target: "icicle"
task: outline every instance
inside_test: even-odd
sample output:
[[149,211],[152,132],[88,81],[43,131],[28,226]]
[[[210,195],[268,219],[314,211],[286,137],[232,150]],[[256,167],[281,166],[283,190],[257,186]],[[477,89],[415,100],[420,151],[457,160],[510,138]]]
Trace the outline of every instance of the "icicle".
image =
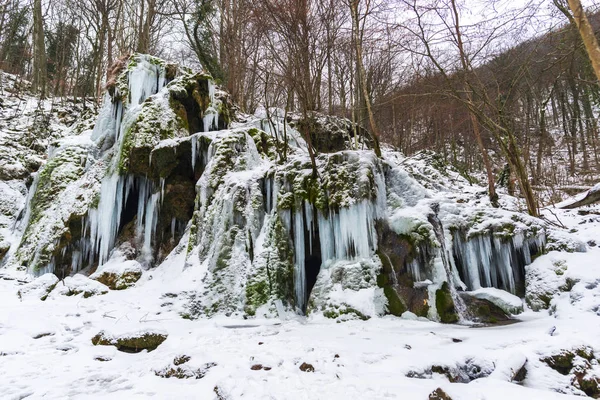
[[304,310],[305,305],[306,293],[305,261],[305,249],[304,226],[304,221],[301,207],[300,206],[294,213],[294,247],[295,259],[294,278],[296,302],[299,309]]
[[313,232],[313,227],[314,229],[313,222],[313,209],[312,205],[308,202],[304,201],[304,211],[306,220],[306,224],[309,235],[309,254],[313,255],[312,254],[312,252],[313,244],[312,246]]
[[197,136],[195,135],[193,135],[191,139],[191,152],[192,156],[191,157],[192,171],[195,171],[196,157],[198,156],[196,155],[197,149]]
[[212,104],[215,100],[215,82],[210,79],[209,78],[208,83],[209,97]]
[[36,192],[40,177],[40,173],[35,173],[33,181],[29,189],[25,203],[24,208],[20,211],[20,215],[24,214],[21,219],[18,219],[15,223],[13,227],[13,232],[17,231],[22,232],[25,230],[28,225],[30,220],[32,207],[31,202]]
[[145,261],[150,262],[152,259],[152,241],[153,235],[156,229],[156,225],[158,220],[159,203],[160,201],[161,193],[154,193],[150,198],[146,205],[144,225],[144,242],[142,250],[142,254],[145,259]]
[[171,234],[173,241],[175,238],[176,226],[176,222],[177,222],[175,217],[173,217],[171,223]]

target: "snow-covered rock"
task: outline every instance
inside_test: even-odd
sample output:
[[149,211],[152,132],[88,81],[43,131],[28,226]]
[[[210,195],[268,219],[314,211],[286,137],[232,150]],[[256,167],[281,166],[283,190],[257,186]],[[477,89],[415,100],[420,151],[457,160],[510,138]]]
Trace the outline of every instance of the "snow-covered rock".
[[508,314],[520,314],[523,310],[523,301],[518,297],[503,290],[490,287],[491,288],[481,288],[467,293],[468,294],[479,299],[487,300],[497,306]]
[[68,296],[75,296],[82,295],[83,298],[88,298],[92,296],[104,295],[104,294],[108,293],[108,287],[101,283],[91,279],[81,274],[78,274],[66,277],[57,283],[54,289],[51,293],[52,298],[57,295]]
[[135,260],[126,260],[122,258],[117,258],[112,260],[98,268],[98,270],[89,277],[105,285],[113,290],[123,290],[133,285],[141,278],[143,271],[141,264]]
[[59,281],[58,277],[52,273],[48,273],[38,277],[30,282],[22,286],[18,291],[18,296],[23,299],[29,297],[37,298],[41,300],[45,300],[48,296],[55,288]]

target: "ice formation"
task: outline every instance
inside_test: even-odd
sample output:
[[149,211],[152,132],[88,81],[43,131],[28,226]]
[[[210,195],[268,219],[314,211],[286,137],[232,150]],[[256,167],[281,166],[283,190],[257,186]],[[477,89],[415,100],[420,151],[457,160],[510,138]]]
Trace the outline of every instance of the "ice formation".
[[514,294],[524,291],[524,267],[531,263],[531,255],[539,253],[545,244],[545,237],[543,233],[530,237],[525,237],[523,233],[516,233],[510,237],[504,238],[495,235],[493,231],[475,235],[468,239],[464,232],[458,231],[453,235],[453,254],[463,281],[471,291],[484,287],[492,287],[502,289]]
[[[417,180],[402,155],[388,150],[382,160],[367,150],[347,150],[318,154],[313,171],[301,133],[277,109],[266,117],[252,117],[230,129],[219,130],[228,115],[217,112],[227,107],[211,79],[205,80],[203,108],[191,110],[173,107],[167,94],[184,97],[186,89],[177,79],[168,84],[164,65],[149,57],[136,55],[111,97],[108,93],[91,137],[96,147],[84,171],[95,169],[96,176],[80,178],[81,187],[96,179],[98,196],[84,211],[77,213],[81,233],[65,244],[56,242],[51,260],[33,273],[54,272],[56,267],[72,272],[109,263],[116,247],[120,246],[123,231],[134,238],[135,258],[145,269],[155,266],[182,240],[175,251],[184,253],[185,266],[206,271],[193,310],[198,313],[232,313],[271,305],[274,314],[282,305],[303,312],[318,309],[334,314],[354,312],[361,318],[384,311],[381,300],[386,284],[381,278],[383,266],[389,264],[389,285],[396,290],[411,280],[411,290],[428,292],[432,311],[436,311],[432,297],[444,282],[448,282],[455,305],[460,313],[464,309],[457,289],[497,288],[522,295],[524,268],[544,245],[544,232],[517,231],[503,237],[492,229],[474,233],[451,217],[449,210],[431,215],[434,194]],[[170,119],[185,127],[184,134],[138,138],[146,149],[141,160],[152,168],[171,168],[165,173],[134,172],[123,167],[133,129],[162,130],[167,126],[150,118]],[[190,187],[189,216],[164,205],[169,192]],[[384,226],[393,234],[392,255],[380,251]],[[359,298],[378,303],[374,307],[363,308],[350,303]],[[169,172],[175,170],[188,181],[168,183]],[[28,224],[31,209],[27,208],[19,228]],[[286,160],[278,154],[285,139],[287,146]],[[348,148],[354,139],[344,132]],[[31,190],[36,191],[37,177]]]

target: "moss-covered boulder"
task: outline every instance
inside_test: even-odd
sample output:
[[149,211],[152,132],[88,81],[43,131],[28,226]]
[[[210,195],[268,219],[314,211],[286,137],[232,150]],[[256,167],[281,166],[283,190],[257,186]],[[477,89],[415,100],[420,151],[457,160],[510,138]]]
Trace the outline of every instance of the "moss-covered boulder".
[[132,260],[119,260],[116,262],[110,262],[102,267],[92,275],[90,277],[105,285],[112,290],[121,290],[126,289],[132,286],[141,278],[143,270],[139,262]]
[[487,324],[495,324],[509,321],[511,318],[509,314],[495,304],[488,300],[475,297],[468,293],[462,292],[460,295],[466,307],[469,318],[475,322]]
[[119,351],[130,353],[137,353],[146,350],[151,351],[155,349],[167,339],[168,335],[165,332],[148,330],[148,331],[129,333],[117,335],[112,335],[102,330],[91,339],[93,345],[116,346]]
[[442,323],[455,323],[459,321],[459,316],[456,310],[455,306],[450,290],[448,283],[444,282],[440,288],[435,292],[436,299],[435,300],[436,308],[439,318]]

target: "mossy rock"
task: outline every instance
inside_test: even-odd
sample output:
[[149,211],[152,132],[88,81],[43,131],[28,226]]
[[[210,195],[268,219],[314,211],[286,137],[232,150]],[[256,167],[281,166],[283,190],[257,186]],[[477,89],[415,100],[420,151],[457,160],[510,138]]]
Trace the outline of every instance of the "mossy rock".
[[137,353],[143,350],[153,351],[167,339],[168,335],[156,332],[148,332],[127,334],[116,337],[108,334],[104,331],[101,331],[91,339],[93,345],[116,346],[119,351],[130,353]]
[[449,286],[447,282],[444,282],[441,287],[441,288],[436,291],[436,307],[441,323],[455,323],[459,321],[459,317],[456,310],[454,302],[452,298]]
[[396,316],[401,316],[407,309],[407,308],[400,298],[396,292],[392,287],[388,285],[383,287],[384,293],[388,301],[388,308],[387,310],[389,314]]
[[94,277],[94,279],[110,288],[112,290],[123,290],[128,288],[132,286],[141,278],[142,274],[141,268],[137,270],[126,271],[120,274],[113,272],[102,272],[97,276]]
[[510,321],[511,319],[510,315],[505,312],[500,308],[488,300],[480,299],[463,292],[459,294],[463,301],[467,309],[467,313],[473,321],[485,324],[495,324]]

